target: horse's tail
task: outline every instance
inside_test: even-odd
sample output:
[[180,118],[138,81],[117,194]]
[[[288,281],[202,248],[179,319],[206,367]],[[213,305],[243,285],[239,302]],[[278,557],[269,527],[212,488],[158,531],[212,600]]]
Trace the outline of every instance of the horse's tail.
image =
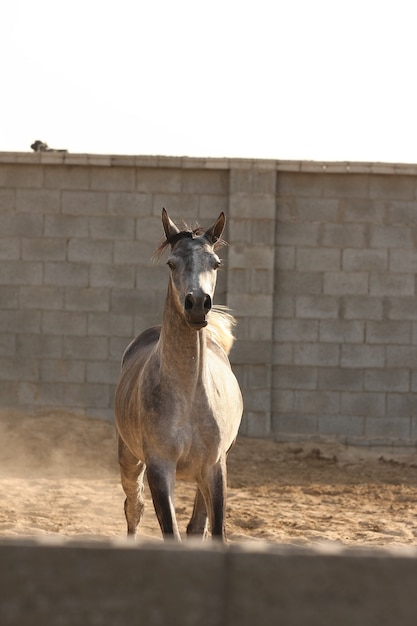
[[232,332],[232,328],[236,325],[236,321],[229,311],[227,307],[220,305],[215,305],[210,312],[208,319],[208,328],[211,338],[222,347],[226,354],[229,354],[233,345],[235,338]]

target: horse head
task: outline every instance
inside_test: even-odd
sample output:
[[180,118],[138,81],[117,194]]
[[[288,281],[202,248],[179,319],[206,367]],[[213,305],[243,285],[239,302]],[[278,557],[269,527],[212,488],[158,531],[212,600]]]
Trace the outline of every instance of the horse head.
[[168,215],[164,208],[161,216],[166,238],[161,247],[170,246],[171,252],[167,263],[171,271],[170,286],[177,307],[182,313],[188,325],[198,331],[207,325],[207,316],[211,309],[216,284],[217,270],[222,263],[215,250],[223,243],[221,237],[224,230],[226,218],[223,211],[210,228],[205,231],[201,228],[180,230]]

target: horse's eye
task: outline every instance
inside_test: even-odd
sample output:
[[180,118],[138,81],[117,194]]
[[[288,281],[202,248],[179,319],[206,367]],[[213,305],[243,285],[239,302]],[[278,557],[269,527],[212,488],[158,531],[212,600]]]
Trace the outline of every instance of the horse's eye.
[[168,259],[167,264],[171,270],[174,270],[175,268],[176,267],[174,262],[170,260],[169,261]]

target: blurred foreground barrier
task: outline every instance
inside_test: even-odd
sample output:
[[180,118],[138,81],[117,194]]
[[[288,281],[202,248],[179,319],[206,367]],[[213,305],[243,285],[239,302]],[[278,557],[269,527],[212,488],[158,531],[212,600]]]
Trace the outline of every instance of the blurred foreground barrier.
[[326,547],[308,549],[259,544],[232,545],[228,548],[207,543],[178,546],[155,543],[133,545],[127,542],[86,543],[53,540],[21,541],[4,540],[0,542],[0,626],[73,626],[142,624],[146,626],[256,626],[319,626],[336,624],[340,626],[417,625],[417,549],[388,550],[376,549],[369,550]]

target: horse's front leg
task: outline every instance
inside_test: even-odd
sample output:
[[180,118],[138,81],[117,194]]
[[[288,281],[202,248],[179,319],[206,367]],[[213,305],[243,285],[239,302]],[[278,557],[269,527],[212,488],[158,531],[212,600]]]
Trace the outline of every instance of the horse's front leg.
[[195,498],[193,511],[192,516],[189,523],[187,527],[187,536],[199,536],[206,537],[207,533],[207,523],[208,519],[206,506],[204,498],[201,492],[200,488],[197,487],[197,492]]
[[126,496],[124,507],[125,515],[127,523],[127,531],[128,535],[135,536],[137,527],[141,520],[144,508],[143,489],[143,479],[146,466],[133,455],[119,436],[118,439],[118,451],[122,486]]
[[173,538],[178,541],[181,541],[176,519],[174,501],[174,493],[176,473],[176,469],[175,465],[160,461],[151,461],[147,463],[147,478],[159,524],[165,539]]

